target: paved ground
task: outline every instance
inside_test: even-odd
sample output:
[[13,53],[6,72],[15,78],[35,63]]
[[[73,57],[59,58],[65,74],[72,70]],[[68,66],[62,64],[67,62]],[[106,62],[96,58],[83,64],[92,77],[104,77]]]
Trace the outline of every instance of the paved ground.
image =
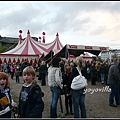
[[[91,82],[89,80],[88,83],[86,95],[86,104],[87,114],[87,118],[120,118],[120,107],[111,107],[108,105],[109,91],[110,90],[107,85],[102,84],[99,82],[97,82],[97,84],[93,86],[89,83]],[[43,114],[43,118],[50,118],[49,114],[50,112],[50,107],[51,93],[48,85],[45,86],[41,86],[40,81],[37,80],[38,83],[41,87],[41,88],[44,93],[45,94],[43,98],[45,105],[45,106]],[[18,98],[21,87],[23,83],[21,76],[20,78],[20,83],[16,83],[14,77],[14,80],[11,80],[10,78],[11,88],[11,92],[16,103],[17,102],[18,104]],[[61,118],[73,118],[73,115],[71,115],[65,116],[65,115],[61,113],[59,101],[58,102],[58,109],[57,107],[58,117]],[[65,114],[64,96],[65,95],[60,96],[62,97],[63,110]],[[35,78],[37,79],[37,77]]]

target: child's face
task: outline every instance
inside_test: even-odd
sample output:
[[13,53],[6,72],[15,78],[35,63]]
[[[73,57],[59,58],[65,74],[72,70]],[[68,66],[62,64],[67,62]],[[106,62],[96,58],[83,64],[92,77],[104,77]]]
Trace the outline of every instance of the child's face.
[[5,87],[7,82],[6,79],[0,79],[0,88],[4,89]]
[[32,81],[34,77],[33,78],[32,74],[24,74],[23,77],[23,79],[26,84],[30,84]]

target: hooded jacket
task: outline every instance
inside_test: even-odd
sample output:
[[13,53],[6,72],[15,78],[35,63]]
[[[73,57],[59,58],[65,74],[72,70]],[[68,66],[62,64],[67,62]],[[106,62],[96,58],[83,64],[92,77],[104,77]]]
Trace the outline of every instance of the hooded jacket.
[[20,118],[42,118],[42,113],[44,109],[44,103],[42,99],[42,92],[40,86],[36,83],[38,82],[34,82],[30,85],[32,86],[27,87],[23,86],[25,85],[23,84],[20,94],[19,99],[19,103],[18,108],[16,113],[20,115]]

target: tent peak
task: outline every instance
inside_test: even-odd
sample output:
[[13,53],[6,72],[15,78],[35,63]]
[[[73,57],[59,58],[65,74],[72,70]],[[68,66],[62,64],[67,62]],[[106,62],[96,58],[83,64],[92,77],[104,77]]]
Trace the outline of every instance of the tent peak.
[[28,30],[27,34],[30,34],[30,31]]
[[20,45],[22,42],[22,37],[21,33],[22,35],[22,30],[19,30],[20,36],[19,34]]
[[59,36],[57,31],[56,37],[57,36]]

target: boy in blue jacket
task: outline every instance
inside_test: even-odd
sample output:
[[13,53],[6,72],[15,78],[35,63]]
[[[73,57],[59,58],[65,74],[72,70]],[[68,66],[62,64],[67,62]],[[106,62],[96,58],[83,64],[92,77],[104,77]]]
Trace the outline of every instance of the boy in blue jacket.
[[40,87],[34,79],[36,75],[35,76],[35,71],[33,67],[31,66],[26,67],[23,71],[22,75],[23,77],[24,83],[21,90],[19,98],[19,103],[17,111],[15,115],[16,118],[42,118],[42,113],[44,109],[44,103],[42,97],[42,92]]

